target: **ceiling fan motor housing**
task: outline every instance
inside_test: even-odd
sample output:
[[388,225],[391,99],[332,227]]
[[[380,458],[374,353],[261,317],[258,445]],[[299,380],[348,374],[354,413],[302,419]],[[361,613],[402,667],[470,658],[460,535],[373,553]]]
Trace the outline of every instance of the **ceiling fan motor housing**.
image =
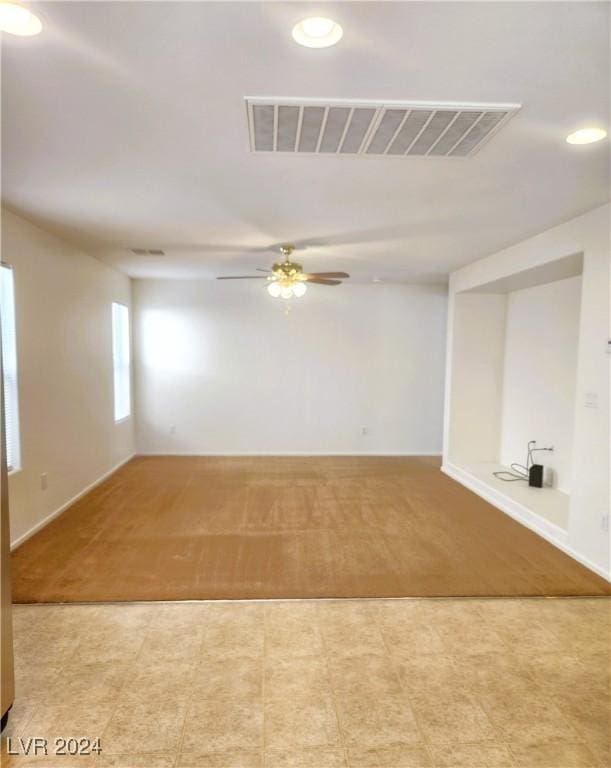
[[301,264],[286,260],[288,261],[274,263],[272,267],[272,271],[276,278],[282,280],[295,280],[300,279],[300,276],[303,275],[303,268]]

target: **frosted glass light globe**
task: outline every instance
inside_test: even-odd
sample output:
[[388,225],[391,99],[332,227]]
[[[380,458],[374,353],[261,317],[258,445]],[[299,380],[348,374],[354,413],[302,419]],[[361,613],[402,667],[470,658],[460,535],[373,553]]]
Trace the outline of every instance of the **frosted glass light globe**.
[[270,282],[267,287],[267,291],[271,296],[276,298],[280,296],[281,292],[281,286],[276,282]]
[[289,299],[293,297],[293,288],[290,286],[285,286],[281,288],[280,296],[284,299]]
[[297,282],[293,287],[293,292],[296,297],[302,297],[306,293],[307,287],[304,282]]

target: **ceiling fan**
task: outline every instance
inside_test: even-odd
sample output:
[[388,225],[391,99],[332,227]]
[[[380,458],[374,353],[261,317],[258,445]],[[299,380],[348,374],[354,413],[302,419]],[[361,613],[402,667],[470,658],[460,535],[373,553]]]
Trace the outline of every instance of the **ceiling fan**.
[[271,270],[258,268],[258,271],[269,272],[267,276],[252,275],[244,276],[230,276],[218,277],[219,280],[246,279],[264,279],[268,281],[267,290],[271,296],[286,299],[303,296],[306,291],[306,283],[335,286],[341,284],[341,278],[349,278],[349,274],[342,272],[328,272],[304,273],[302,265],[289,259],[295,249],[295,245],[287,244],[280,246],[280,252],[284,256],[284,260],[273,264]]

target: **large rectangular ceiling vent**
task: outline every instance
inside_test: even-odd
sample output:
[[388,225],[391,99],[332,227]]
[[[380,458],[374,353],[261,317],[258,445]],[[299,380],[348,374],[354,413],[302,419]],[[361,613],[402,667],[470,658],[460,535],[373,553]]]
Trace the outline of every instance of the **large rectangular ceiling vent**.
[[407,102],[357,102],[296,99],[252,98],[246,97],[251,150],[255,152],[280,152],[327,155],[333,154],[439,157],[464,158],[472,155],[518,111],[521,105],[511,104]]

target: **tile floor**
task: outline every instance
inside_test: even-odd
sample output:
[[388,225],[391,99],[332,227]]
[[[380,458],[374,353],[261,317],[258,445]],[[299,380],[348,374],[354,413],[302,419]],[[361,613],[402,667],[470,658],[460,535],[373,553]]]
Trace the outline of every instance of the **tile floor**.
[[[306,768],[410,768],[430,766],[574,768],[611,765],[609,689],[611,601],[603,599],[456,600],[296,601],[292,602],[18,606],[14,609],[17,699],[2,745],[3,765],[112,766],[143,768]],[[101,737],[102,754],[94,757],[7,757],[7,735],[14,750],[29,738]]]

